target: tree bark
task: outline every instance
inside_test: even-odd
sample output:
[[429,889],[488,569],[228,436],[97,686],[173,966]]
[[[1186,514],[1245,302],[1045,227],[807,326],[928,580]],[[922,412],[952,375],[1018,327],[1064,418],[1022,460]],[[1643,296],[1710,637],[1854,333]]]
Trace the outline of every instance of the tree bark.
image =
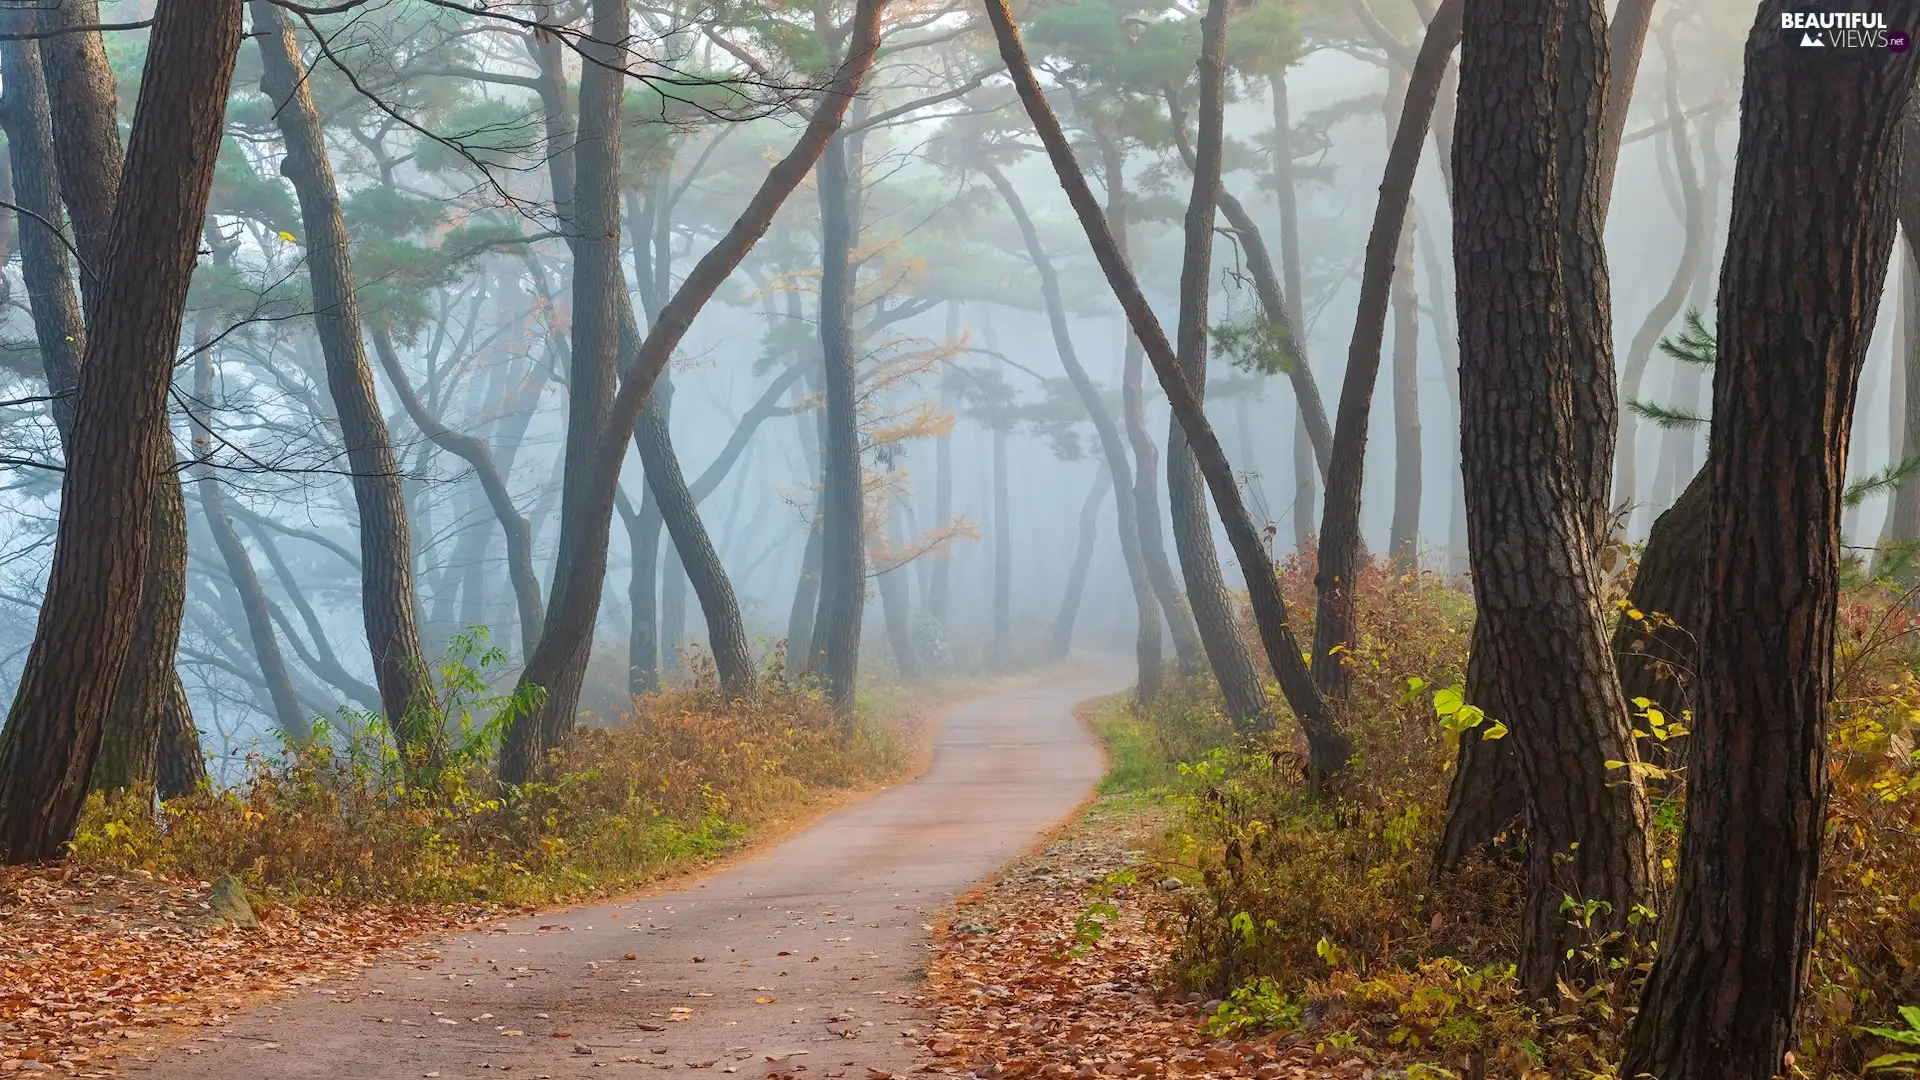
[[1342,769],[1351,753],[1351,745],[1320,698],[1287,621],[1285,602],[1264,540],[1242,501],[1230,463],[1179,367],[1178,359],[1129,267],[1123,251],[1109,227],[1107,215],[1095,199],[1027,59],[1012,13],[1004,0],[989,0],[985,7],[1003,59],[1096,256],[1160,382],[1196,458],[1244,572],[1256,622],[1269,659],[1287,699],[1300,720],[1308,742],[1310,774],[1318,784]]
[[[557,567],[541,639],[522,676],[522,684],[544,689],[541,705],[510,722],[499,768],[504,781],[523,782],[534,775],[546,753],[572,725],[606,571],[607,541],[621,466],[635,424],[654,382],[698,313],[769,226],[777,210],[817,161],[870,67],[877,47],[879,16],[887,0],[860,0],[851,22],[847,58],[820,92],[812,115],[797,144],[769,172],[732,226],[697,262],[662,309],[607,407],[607,420],[579,437],[595,441],[583,450],[565,489]],[[580,227],[583,237],[617,236],[617,180],[612,160],[596,166],[595,193],[594,227]],[[625,12],[618,0],[596,0],[619,13],[607,12],[607,37],[625,33]],[[618,122],[618,86],[596,91],[613,100],[600,104]],[[617,251],[608,251],[605,278],[618,276]],[[600,65],[588,65],[587,71],[597,81]],[[582,332],[576,303],[575,334]]]
[[[907,578],[903,572],[907,563],[902,563],[880,571],[877,577],[878,590],[881,595],[883,618],[890,649],[894,656],[899,676],[907,683],[917,683],[921,677],[920,668],[908,622]],[[901,511],[897,502],[890,500],[888,510],[888,530],[895,542],[905,543],[900,522]]]
[[847,138],[837,135],[826,147],[816,166],[823,250],[820,289],[820,329],[825,389],[823,444],[823,508],[821,601],[813,632],[812,653],[819,658],[816,668],[825,679],[827,698],[837,712],[851,712],[856,689],[861,625],[866,596],[864,525],[864,488],[857,415],[858,375],[852,319],[857,268],[851,260],[858,236],[858,186]]
[[1407,94],[1393,136],[1360,275],[1360,299],[1333,431],[1333,457],[1327,471],[1327,496],[1321,517],[1320,560],[1313,580],[1318,603],[1313,625],[1313,680],[1331,704],[1344,704],[1350,691],[1345,658],[1358,627],[1353,588],[1361,567],[1360,493],[1366,474],[1367,426],[1373,412],[1373,389],[1380,376],[1380,347],[1385,335],[1397,256],[1402,249],[1420,156],[1447,63],[1459,41],[1462,0],[1447,0],[1435,15],[1407,81]]
[[1462,444],[1481,650],[1507,725],[1526,793],[1528,844],[1527,895],[1522,915],[1520,981],[1529,994],[1543,998],[1589,936],[1560,910],[1566,896],[1603,905],[1593,922],[1602,932],[1622,929],[1649,886],[1644,797],[1636,777],[1611,775],[1606,763],[1636,758],[1599,603],[1591,493],[1576,409],[1584,374],[1575,356],[1591,345],[1579,332],[1590,327],[1568,315],[1569,297],[1591,283],[1592,265],[1570,287],[1560,271],[1566,249],[1560,200],[1583,201],[1580,190],[1561,187],[1573,170],[1555,154],[1554,116],[1566,98],[1561,74],[1567,23],[1585,18],[1565,0],[1476,0],[1465,13],[1455,168],[1455,250],[1462,344]]
[[[1267,703],[1263,680],[1236,628],[1233,607],[1218,560],[1203,481],[1177,418],[1169,422],[1167,477],[1175,545],[1195,623],[1230,719],[1240,727],[1266,726]],[[1226,0],[1210,0],[1201,19],[1198,118],[1192,188],[1184,222],[1184,239],[1176,338],[1178,363],[1198,405],[1205,406],[1213,234],[1218,213],[1224,132]]]
[[1103,467],[1098,473],[1093,487],[1084,502],[1079,521],[1078,542],[1059,611],[1055,619],[1049,652],[1050,657],[1056,661],[1065,660],[1069,654],[1075,625],[1083,597],[1098,533],[1098,513],[1111,485],[1111,474]]
[[[1310,491],[1315,475],[1324,476],[1330,467],[1334,437],[1305,348],[1304,325],[1300,322],[1305,303],[1298,221],[1298,203],[1292,153],[1290,104],[1283,72],[1269,77],[1274,138],[1272,179],[1280,212],[1282,267],[1284,277],[1283,308],[1296,370],[1288,373],[1295,391],[1299,426],[1297,442],[1310,450],[1316,474],[1304,476],[1304,487]],[[1254,232],[1250,215],[1244,223],[1235,219],[1238,201],[1223,197],[1222,204],[1236,230]],[[1312,534],[1312,500],[1308,501],[1306,533]],[[1283,318],[1262,298],[1270,320]],[[1249,244],[1259,248],[1259,259],[1267,262],[1264,245]],[[1262,276],[1256,271],[1256,287]]]
[[135,612],[151,562],[149,550],[157,473],[172,466],[154,453],[166,428],[171,375],[240,36],[240,0],[161,1],[156,8],[125,174],[113,216],[111,256],[102,272],[100,312],[81,365],[78,400],[52,566],[36,632],[0,743],[0,855],[13,864],[56,858],[71,838],[136,632]]
[[[949,424],[935,438],[935,520],[937,528],[949,528],[953,520],[952,492],[953,480],[951,429]],[[952,562],[951,550],[941,552],[934,560],[931,569],[931,579],[925,603],[928,614],[944,628],[947,622]],[[946,341],[956,345],[960,339],[958,302],[948,301]],[[943,395],[941,408],[946,411],[947,405]]]
[[[1417,239],[1428,278],[1432,284],[1430,309],[1441,348],[1441,368],[1449,402],[1451,427],[1457,431],[1460,419],[1458,334],[1449,307],[1450,290],[1445,287],[1444,267],[1429,228],[1417,230]],[[1449,556],[1448,571],[1451,576],[1463,578],[1470,572],[1463,479],[1456,444],[1453,448],[1450,479],[1448,549]],[[1424,221],[1415,207],[1416,227]]]
[[111,225],[123,168],[123,153],[119,138],[117,89],[99,30],[79,30],[100,24],[97,0],[56,0],[41,21],[46,30],[64,30],[38,40],[51,103],[55,162],[76,245],[81,255],[80,289],[89,321],[95,316],[105,259],[112,239]]
[[[1762,2],[1748,43],[1728,245],[1721,274],[1712,440],[1708,461],[1706,595],[1686,812],[1676,893],[1662,917],[1660,950],[1629,1034],[1621,1075],[1655,1074],[1666,1080],[1769,1077],[1783,1071],[1813,938],[1828,774],[1826,759],[1840,565],[1839,526],[1852,412],[1894,241],[1901,168],[1898,129],[1915,81],[1915,68],[1876,50],[1801,49],[1798,34],[1778,29],[1788,0]],[[1881,5],[1892,27],[1920,22],[1920,0]]]
[[[663,523],[655,494],[650,487],[644,492],[638,513],[625,521],[629,542],[631,565],[628,596],[630,611],[628,652],[629,660],[629,693],[637,695],[660,689],[662,649],[659,628],[659,557]],[[647,413],[660,408],[662,401],[670,398],[671,386],[669,382],[661,385],[648,404]]]
[[1140,546],[1138,516],[1126,443],[1098,390],[1079,359],[1072,340],[1058,275],[1018,192],[999,169],[989,166],[982,170],[1007,205],[1041,281],[1041,291],[1057,353],[1068,378],[1094,427],[1115,499],[1118,536],[1136,607],[1137,695],[1142,705],[1152,701],[1162,684],[1162,645],[1159,608]]
[[[405,754],[419,754],[436,728],[434,694],[417,627],[411,539],[399,469],[366,354],[348,244],[338,192],[305,71],[286,14],[268,0],[250,0],[262,61],[261,91],[270,99],[287,151],[280,170],[294,185],[301,211],[314,305],[314,320],[349,466],[360,525],[363,617],[386,723]],[[575,397],[587,388],[575,385]]]

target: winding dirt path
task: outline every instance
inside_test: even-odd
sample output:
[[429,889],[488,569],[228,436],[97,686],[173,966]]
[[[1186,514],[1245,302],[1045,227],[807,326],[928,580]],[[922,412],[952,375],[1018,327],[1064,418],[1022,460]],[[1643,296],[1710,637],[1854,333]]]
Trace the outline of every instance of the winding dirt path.
[[190,1043],[165,1049],[153,1063],[122,1060],[126,1073],[167,1080],[279,1078],[604,1080],[672,1071],[695,1077],[724,1073],[858,1079],[907,1069],[932,1022],[912,1005],[933,918],[965,889],[1019,854],[1084,800],[1103,770],[1100,752],[1072,714],[1077,703],[1125,686],[1125,670],[1104,668],[1041,685],[982,697],[950,709],[936,736],[931,767],[920,778],[837,811],[760,856],[679,890],[510,923],[447,938],[429,962],[390,962],[290,1001],[270,1004]]

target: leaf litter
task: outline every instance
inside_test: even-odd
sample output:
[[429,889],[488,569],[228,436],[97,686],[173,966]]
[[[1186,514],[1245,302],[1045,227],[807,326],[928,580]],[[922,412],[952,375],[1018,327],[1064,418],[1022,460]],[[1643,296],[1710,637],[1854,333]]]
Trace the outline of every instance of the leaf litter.
[[934,939],[935,957],[927,966],[926,1005],[938,1012],[937,1029],[922,1038],[919,1072],[963,1075],[983,1080],[1134,1078],[1253,1078],[1257,1080],[1371,1080],[1377,1068],[1335,1047],[1318,1048],[1302,1034],[1275,1033],[1252,1038],[1217,1038],[1203,1032],[1208,1004],[1168,992],[1161,973],[1178,940],[1176,903],[1128,850],[1143,828],[1139,816],[1095,813],[1081,819],[1041,851],[1015,862],[991,881],[961,898]]
[[[381,956],[426,935],[497,918],[502,911],[474,906],[436,908],[309,904],[298,910],[257,895],[251,898],[261,925],[245,930],[209,914],[210,883],[172,880],[143,871],[110,871],[57,867],[0,868],[0,1074],[51,1071],[80,1076],[117,1076],[120,1061],[164,1041],[190,1037],[196,1030],[224,1026],[229,1014],[264,994],[298,991],[335,976],[371,966]],[[350,984],[317,991],[335,1002],[352,1002],[357,996]],[[278,1045],[264,1042],[255,1049],[271,1052]]]

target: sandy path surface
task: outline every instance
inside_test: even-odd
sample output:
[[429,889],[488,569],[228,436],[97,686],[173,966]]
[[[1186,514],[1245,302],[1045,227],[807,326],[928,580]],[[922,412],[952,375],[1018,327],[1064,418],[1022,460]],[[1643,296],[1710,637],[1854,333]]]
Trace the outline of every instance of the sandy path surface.
[[164,1049],[152,1063],[122,1059],[127,1074],[171,1080],[286,1078],[362,1080],[427,1077],[593,1080],[660,1074],[765,1076],[775,1072],[868,1080],[869,1070],[903,1072],[933,1024],[913,1004],[933,918],[962,891],[1021,853],[1086,797],[1103,770],[1099,750],[1071,714],[1078,702],[1125,687],[1127,672],[1109,667],[969,701],[950,710],[936,735],[931,766],[923,776],[836,812],[758,857],[676,891],[504,924],[447,938],[431,962],[391,962],[258,1010],[190,1043]]

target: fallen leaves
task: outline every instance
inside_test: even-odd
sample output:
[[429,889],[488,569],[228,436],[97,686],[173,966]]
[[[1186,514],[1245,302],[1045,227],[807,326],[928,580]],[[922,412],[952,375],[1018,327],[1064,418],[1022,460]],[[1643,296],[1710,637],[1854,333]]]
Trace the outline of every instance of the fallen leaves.
[[[60,866],[0,869],[0,1072],[31,1072],[53,1067],[77,1075],[109,1075],[128,1045],[154,1038],[167,1027],[213,1027],[252,995],[303,989],[328,978],[368,966],[380,955],[420,936],[478,921],[488,914],[480,908],[410,909],[316,905],[299,911],[255,897],[261,926],[243,930],[209,917],[207,883],[170,880],[140,871],[117,872]],[[326,996],[347,1004],[358,997],[350,983]]]
[[[967,1070],[979,1080],[1110,1077],[1251,1078],[1258,1080],[1357,1080],[1368,1073],[1362,1062],[1339,1053],[1325,1055],[1276,1035],[1250,1040],[1212,1039],[1201,1031],[1202,1005],[1163,996],[1159,974],[1176,941],[1173,901],[1149,885],[1102,885],[1109,874],[1127,866],[1125,828],[1102,817],[1080,821],[1066,837],[1018,863],[964,900],[936,941],[937,957],[928,967],[927,991],[938,1011],[938,1026],[919,1040],[925,1063],[916,1072]],[[1092,945],[1076,936],[1076,922],[1095,901],[1113,904],[1119,911]]]

